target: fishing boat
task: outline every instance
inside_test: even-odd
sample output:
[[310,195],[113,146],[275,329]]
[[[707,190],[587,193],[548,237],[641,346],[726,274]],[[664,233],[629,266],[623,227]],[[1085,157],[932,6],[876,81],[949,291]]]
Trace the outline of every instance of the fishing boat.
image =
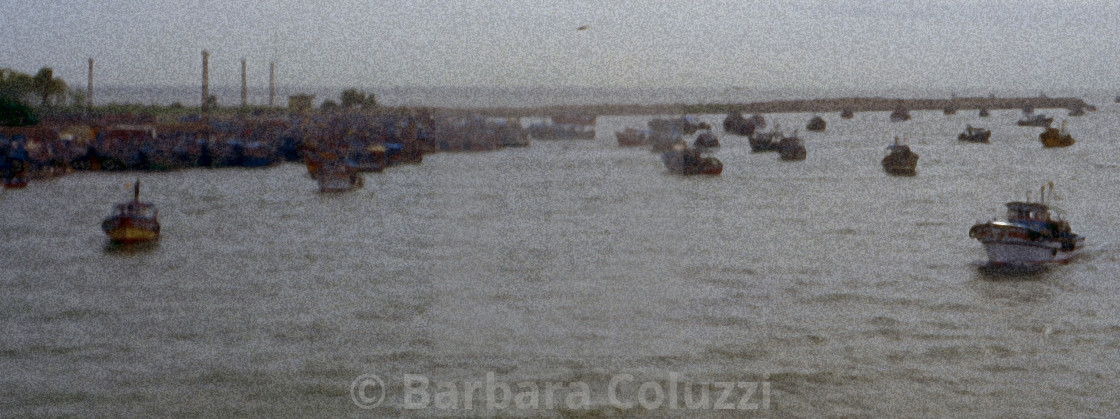
[[756,132],[749,136],[749,143],[752,152],[778,151],[778,144],[782,138],[782,134],[777,123],[772,131],[765,132]]
[[780,160],[789,160],[793,161],[798,160],[805,160],[807,156],[807,152],[803,141],[799,138],[795,132],[792,136],[782,138],[778,143],[777,147],[779,154]]
[[1072,137],[1066,130],[1066,124],[1064,120],[1060,130],[1052,127],[1046,128],[1043,133],[1041,133],[1039,137],[1044,147],[1065,147],[1073,145],[1075,141]]
[[138,179],[134,186],[133,200],[115,205],[113,212],[110,216],[103,220],[101,227],[113,244],[131,244],[157,240],[160,233],[160,225],[158,221],[158,211],[152,203],[139,201],[139,194],[140,183]]
[[970,125],[966,125],[966,131],[958,135],[958,141],[988,143],[991,135],[991,131],[983,128],[973,127]]
[[668,170],[674,173],[684,175],[718,175],[722,173],[723,166],[721,161],[713,157],[704,156],[700,150],[694,148],[690,148],[685,145],[677,145],[662,154],[662,160]]
[[700,121],[697,117],[690,115],[686,115],[681,117],[673,119],[666,119],[656,118],[647,122],[648,127],[651,131],[662,132],[676,132],[685,135],[691,135],[700,130],[710,130],[711,126],[708,123]]
[[327,162],[319,169],[316,178],[321,192],[343,192],[362,187],[364,182],[357,169],[352,166],[341,161]]
[[1043,114],[1031,114],[1024,117],[1017,121],[1017,125],[1022,126],[1050,127],[1054,119]]
[[648,132],[631,127],[627,127],[622,131],[616,131],[615,134],[619,147],[631,147],[648,145],[650,142]]
[[694,147],[699,148],[713,148],[720,147],[720,143],[715,135],[709,130],[699,134],[694,141]]
[[744,118],[740,112],[731,112],[723,121],[723,125],[724,131],[737,135],[748,136],[754,133],[757,127],[751,119]]
[[902,144],[898,137],[894,137],[894,144],[887,146],[888,153],[881,161],[884,170],[889,174],[903,176],[912,176],[916,175],[916,167],[919,157],[916,153],[912,152],[908,145]]
[[826,128],[826,121],[822,117],[818,116],[814,116],[806,125],[806,129],[810,131],[824,131]]
[[891,122],[897,122],[906,121],[912,118],[911,117],[907,109],[903,107],[898,107],[891,113],[889,118]]
[[[1027,266],[1069,262],[1079,254],[1084,245],[1084,237],[1071,231],[1070,224],[1051,212],[1051,207],[1046,204],[1047,186],[1043,186],[1039,203],[1014,201],[1006,203],[1007,212],[1005,220],[994,219],[973,225],[969,231],[969,237],[979,240],[984,247],[990,265],[999,266],[1008,265]],[[1053,195],[1053,183],[1048,184],[1051,199]]]

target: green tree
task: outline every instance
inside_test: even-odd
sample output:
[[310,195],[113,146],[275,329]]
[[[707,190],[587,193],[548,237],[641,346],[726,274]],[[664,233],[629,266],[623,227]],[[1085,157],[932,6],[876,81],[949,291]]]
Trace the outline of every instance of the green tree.
[[53,77],[53,68],[45,67],[40,69],[38,73],[32,78],[32,89],[41,99],[41,106],[46,107],[51,105],[52,98],[56,103],[64,101],[68,90],[66,83],[62,80]]
[[368,94],[364,91],[352,88],[343,91],[340,98],[342,108],[349,108],[360,107],[363,109],[371,109],[377,107],[375,95],[371,93]]
[[6,97],[16,100],[23,100],[32,92],[33,81],[32,76],[9,69],[5,68],[0,70],[0,96]]

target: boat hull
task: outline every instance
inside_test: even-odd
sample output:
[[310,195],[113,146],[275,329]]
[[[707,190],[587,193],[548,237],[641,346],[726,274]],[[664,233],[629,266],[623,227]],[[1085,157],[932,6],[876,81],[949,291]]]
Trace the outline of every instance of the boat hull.
[[1060,264],[1067,263],[1079,254],[1083,246],[1083,237],[1076,242],[1072,249],[1063,249],[1061,244],[1056,242],[1042,242],[1010,239],[1006,240],[981,240],[988,258],[990,265],[1000,266],[1007,265],[1027,265]]
[[139,220],[131,220],[118,218],[107,220],[103,223],[103,230],[112,242],[122,244],[131,244],[157,240],[159,236],[160,229],[158,223],[153,221]]

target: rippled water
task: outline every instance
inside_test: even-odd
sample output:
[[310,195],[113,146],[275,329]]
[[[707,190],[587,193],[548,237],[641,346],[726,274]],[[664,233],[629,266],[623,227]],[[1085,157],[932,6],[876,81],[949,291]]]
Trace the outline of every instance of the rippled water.
[[[1120,378],[1120,260],[1117,253],[1120,104],[1068,121],[1076,146],[1044,150],[1036,138],[1041,129],[1014,126],[1019,111],[997,111],[983,120],[967,109],[951,116],[920,110],[909,123],[889,123],[886,113],[863,113],[848,121],[829,114],[826,133],[803,132],[809,159],[782,163],[774,153],[750,154],[746,139],[719,132],[724,173],[718,178],[667,175],[658,157],[644,150],[617,148],[613,131],[645,125],[646,117],[600,117],[596,141],[536,142],[528,149],[426,156],[423,164],[365,175],[365,188],[345,194],[321,195],[302,166],[286,165],[260,170],[205,170],[134,174],[80,173],[0,194],[0,367],[4,372],[0,395],[5,414],[334,416],[646,414],[638,386],[648,381],[669,391],[672,381],[761,382],[751,400],[762,415],[1001,416],[1104,415],[1120,411],[1115,385]],[[1072,228],[1088,237],[1085,255],[1071,264],[1028,274],[980,270],[984,251],[966,232],[975,221],[1000,214],[1004,202],[1021,198],[1053,180]],[[536,402],[540,409],[488,410],[477,392],[471,411],[435,408],[435,382],[485,382],[488,377],[509,384],[587,383],[591,391],[588,405]],[[164,237],[153,247],[110,249],[98,225],[113,203],[127,198],[134,178],[142,179],[142,195],[159,205]],[[887,177],[878,162],[894,135],[903,136],[921,157],[916,178]],[[362,374],[376,374],[386,385],[386,400],[371,410],[359,409],[351,387]],[[407,409],[405,373],[429,378],[432,406]],[[966,123],[993,129],[992,144],[962,144],[955,139]],[[770,124],[803,128],[809,114],[767,115]],[[743,411],[674,411],[664,403],[660,414],[739,415]],[[724,115],[701,116],[717,127]]]

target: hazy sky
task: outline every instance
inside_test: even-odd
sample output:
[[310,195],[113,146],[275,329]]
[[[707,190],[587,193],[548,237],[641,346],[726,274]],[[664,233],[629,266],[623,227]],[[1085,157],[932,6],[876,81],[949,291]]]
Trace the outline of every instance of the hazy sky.
[[1073,1],[852,1],[568,1],[446,0],[435,1],[377,0],[66,1],[0,0],[0,65],[32,74],[45,65],[73,86],[85,87],[87,58],[95,58],[95,82],[105,85],[192,85],[201,82],[201,50],[209,50],[212,85],[239,86],[241,58],[247,59],[250,85],[267,86],[269,61],[276,61],[278,84],[309,86],[504,86],[719,87],[780,88],[805,86],[846,89],[874,87],[933,88],[984,88],[1046,91],[1087,88],[1120,89],[1120,2],[1115,0]]

